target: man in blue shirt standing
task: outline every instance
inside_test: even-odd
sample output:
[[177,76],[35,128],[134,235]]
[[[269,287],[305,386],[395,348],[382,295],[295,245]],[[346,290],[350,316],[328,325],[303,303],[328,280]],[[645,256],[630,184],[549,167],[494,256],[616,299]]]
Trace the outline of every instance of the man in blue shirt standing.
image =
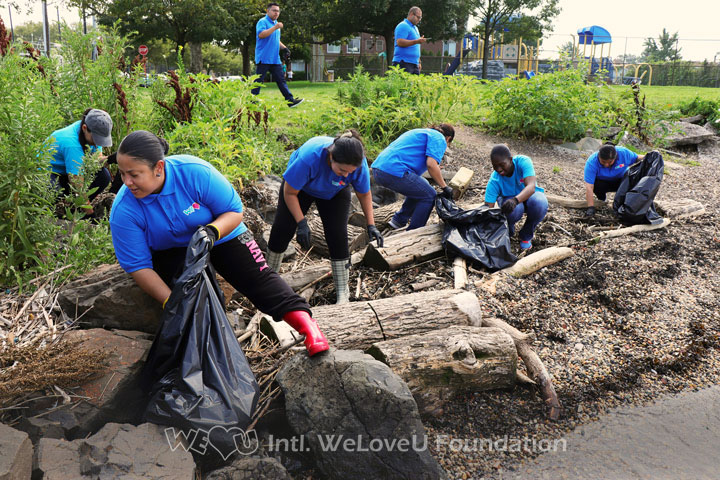
[[394,33],[395,41],[395,45],[392,66],[399,66],[408,73],[415,74],[419,74],[421,66],[420,62],[421,44],[426,42],[425,36],[420,36],[417,26],[422,18],[422,11],[418,6],[414,6],[409,9],[408,17],[397,25]]
[[[277,85],[280,91],[291,108],[303,102],[303,99],[299,99],[294,98],[287,85],[283,71],[279,53],[281,47],[287,48],[280,40],[281,33],[280,31],[283,27],[283,23],[277,21],[280,13],[280,6],[276,3],[269,3],[267,7],[267,15],[259,20],[256,25],[256,45],[255,54],[256,72],[260,77],[258,81],[262,82],[265,75],[269,70]],[[253,95],[259,94],[260,87],[258,86],[251,91]]]
[[587,206],[585,217],[589,218],[595,216],[594,195],[601,201],[605,201],[607,192],[616,192],[627,170],[635,162],[643,160],[645,156],[639,156],[625,147],[617,147],[612,144],[605,144],[595,153],[590,156],[586,162],[584,170],[584,176]]

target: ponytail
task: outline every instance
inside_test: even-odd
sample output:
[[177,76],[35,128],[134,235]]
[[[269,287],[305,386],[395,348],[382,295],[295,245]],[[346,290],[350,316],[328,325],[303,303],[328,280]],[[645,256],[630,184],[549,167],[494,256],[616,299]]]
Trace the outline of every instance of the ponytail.
[[336,136],[332,144],[328,149],[333,161],[339,163],[357,167],[361,165],[364,158],[365,158],[364,147],[360,134],[355,129],[351,129]]
[[131,157],[146,164],[152,169],[159,161],[164,159],[169,150],[169,145],[165,139],[161,138],[150,132],[143,130],[139,130],[131,133],[123,139],[118,148],[118,154],[126,155]]

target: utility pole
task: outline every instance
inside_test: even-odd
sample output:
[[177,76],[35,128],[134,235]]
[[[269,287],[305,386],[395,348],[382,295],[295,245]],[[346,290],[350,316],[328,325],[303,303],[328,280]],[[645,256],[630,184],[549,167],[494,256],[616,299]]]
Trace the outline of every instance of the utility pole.
[[42,4],[43,26],[44,47],[46,56],[50,58],[50,45],[49,30],[49,26],[47,10],[47,2],[48,1],[44,0],[40,3]]
[[59,6],[56,5],[57,20],[58,28],[58,42],[60,42],[62,41],[61,36],[61,29],[59,11]]
[[15,40],[14,35],[14,30],[12,18],[11,6],[9,5],[8,4],[9,17],[11,32],[11,40],[13,41]]

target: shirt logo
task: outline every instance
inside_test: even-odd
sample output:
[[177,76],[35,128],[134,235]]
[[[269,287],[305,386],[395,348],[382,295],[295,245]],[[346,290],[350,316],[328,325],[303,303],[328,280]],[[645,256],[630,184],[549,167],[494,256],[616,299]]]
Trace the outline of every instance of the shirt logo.
[[183,209],[183,213],[186,215],[189,215],[200,209],[200,205],[196,202],[194,202],[191,206],[184,210]]
[[623,164],[620,164],[615,167],[616,169],[621,168],[625,166],[624,162]]
[[346,185],[344,181],[340,180],[339,181],[333,180],[331,180],[331,183],[335,186],[344,186]]

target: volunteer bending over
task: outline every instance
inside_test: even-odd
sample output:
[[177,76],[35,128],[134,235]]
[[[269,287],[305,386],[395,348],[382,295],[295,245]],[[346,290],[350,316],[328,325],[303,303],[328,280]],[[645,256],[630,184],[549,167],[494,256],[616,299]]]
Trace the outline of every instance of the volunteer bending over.
[[594,216],[596,212],[593,194],[601,201],[605,201],[607,192],[616,192],[626,172],[633,163],[644,160],[644,156],[639,156],[625,147],[617,147],[612,144],[606,144],[588,158],[585,165],[584,173],[587,207],[585,217],[589,218]]
[[110,216],[111,232],[116,255],[122,268],[129,273],[140,287],[164,306],[171,293],[172,279],[182,269],[186,249],[193,234],[199,229],[205,230],[211,242],[210,260],[218,273],[263,312],[271,316],[277,321],[284,320],[304,336],[309,355],[328,350],[327,340],[310,314],[310,308],[306,301],[294,292],[280,276],[268,266],[251,233],[243,222],[243,207],[239,196],[228,181],[209,163],[190,155],[166,156],[169,144],[148,131],[135,131],[122,140],[117,153],[118,170],[124,183],[113,204]]
[[298,243],[306,250],[311,247],[311,232],[305,216],[311,205],[315,203],[322,222],[325,237],[331,259],[332,274],[336,290],[336,304],[349,302],[349,252],[347,227],[351,204],[350,184],[353,187],[365,216],[370,240],[377,240],[379,246],[383,245],[383,237],[375,226],[370,188],[369,170],[362,142],[358,133],[352,130],[334,138],[323,136],[311,138],[291,155],[280,190],[278,205],[268,244],[268,263],[276,272],[281,264],[284,252],[296,231]]

